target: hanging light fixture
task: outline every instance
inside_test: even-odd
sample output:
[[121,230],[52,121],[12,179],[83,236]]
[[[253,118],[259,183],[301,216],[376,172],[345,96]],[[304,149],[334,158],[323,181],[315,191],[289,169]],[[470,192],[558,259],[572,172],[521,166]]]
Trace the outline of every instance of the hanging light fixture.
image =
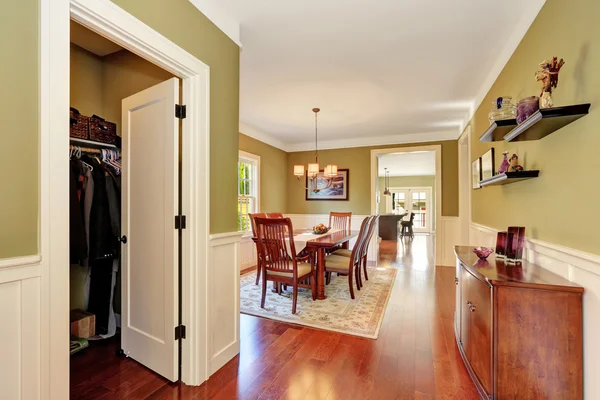
[[383,194],[386,196],[390,196],[391,194],[390,190],[389,189],[389,175],[388,170],[387,168],[383,168],[385,169],[384,182],[384,190]]
[[[318,108],[313,108],[312,110],[315,115],[315,163],[309,163],[307,168],[308,188],[303,186],[300,181],[300,177],[304,176],[305,169],[304,165],[294,165],[294,173],[300,185],[307,190],[310,190],[315,193],[328,188],[332,185],[334,176],[337,176],[337,165],[329,164],[326,166],[323,174],[325,179],[319,179],[318,175],[320,171],[318,160],[318,114],[321,110]],[[319,186],[319,181],[324,181],[326,181],[324,185]]]

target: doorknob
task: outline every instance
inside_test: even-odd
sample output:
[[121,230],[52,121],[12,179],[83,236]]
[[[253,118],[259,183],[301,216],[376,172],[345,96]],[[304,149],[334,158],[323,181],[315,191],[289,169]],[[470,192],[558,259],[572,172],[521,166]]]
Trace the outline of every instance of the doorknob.
[[127,242],[127,236],[123,235],[122,237],[118,238],[118,241],[122,242],[124,244],[128,243]]

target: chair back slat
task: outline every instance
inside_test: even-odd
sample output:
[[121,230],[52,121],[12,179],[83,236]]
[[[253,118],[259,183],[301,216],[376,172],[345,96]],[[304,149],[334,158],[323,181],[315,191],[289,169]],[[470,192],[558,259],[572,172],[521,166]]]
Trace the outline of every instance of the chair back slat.
[[372,215],[371,218],[366,236],[361,253],[362,258],[363,257],[367,256],[369,245],[373,236],[374,231],[377,224],[376,223],[379,217],[378,215]]
[[330,212],[329,219],[329,227],[333,229],[337,229],[349,231],[351,230],[351,222],[352,212]]
[[[293,239],[293,230],[290,218],[256,218],[257,238],[257,244],[263,263],[264,268],[268,271],[277,272],[293,272],[295,277],[297,271],[297,266],[295,245]],[[289,251],[286,245],[286,238],[289,239]]]
[[362,254],[362,250],[364,245],[364,242],[368,233],[369,223],[372,217],[367,217],[362,221],[357,241],[353,247],[350,259],[353,265],[355,265],[360,262]]
[[266,218],[266,214],[264,213],[250,213],[248,214],[251,222],[251,225],[253,237],[257,237],[256,229],[256,225],[255,218]]
[[282,218],[284,217],[282,213],[278,212],[274,212],[270,213],[267,213],[267,217],[270,218]]

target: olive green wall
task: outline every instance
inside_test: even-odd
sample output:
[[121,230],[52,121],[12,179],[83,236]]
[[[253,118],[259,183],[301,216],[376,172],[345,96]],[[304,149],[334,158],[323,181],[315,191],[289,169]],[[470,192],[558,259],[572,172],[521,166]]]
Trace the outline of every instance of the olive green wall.
[[450,141],[402,144],[386,146],[349,148],[319,151],[319,161],[320,165],[335,164],[341,169],[349,168],[349,201],[305,201],[305,190],[300,187],[292,173],[294,164],[307,164],[314,161],[314,151],[299,152],[289,153],[287,170],[288,178],[288,185],[287,212],[291,214],[320,214],[332,211],[350,211],[356,214],[369,214],[371,209],[370,170],[370,153],[371,149],[421,146],[438,144],[442,145],[442,216],[458,216],[458,141]]
[[257,155],[261,157],[260,174],[260,212],[286,212],[287,203],[287,160],[288,154],[284,151],[240,133],[239,136],[239,149],[243,151]]
[[[389,177],[389,187],[427,187],[431,188],[432,195],[431,202],[431,212],[433,217],[435,217],[435,176],[402,176],[400,177]],[[380,204],[379,213],[382,214],[392,211],[388,211],[385,197],[382,194]],[[379,183],[380,191],[382,192],[385,185],[384,177],[379,177]]]
[[117,124],[117,131],[120,136],[121,130],[122,99],[126,98],[136,93],[172,78],[172,74],[136,55],[126,50],[122,50],[112,54],[102,57],[102,114],[98,114],[107,120]]
[[0,66],[0,109],[0,119],[2,130],[2,144],[0,148],[0,181],[2,185],[2,193],[0,197],[0,258],[5,258],[37,254],[38,248],[38,206],[39,202],[38,177],[38,140],[39,124],[38,71],[39,60],[38,53],[38,1],[34,0],[4,1],[0,15],[0,47],[2,51],[2,60]]
[[102,58],[76,45],[71,43],[70,48],[70,105],[80,111],[83,115],[90,116],[94,114],[103,116]]
[[[600,255],[600,213],[597,208],[600,203],[600,186],[597,182],[597,174],[600,169],[600,146],[598,102],[600,98],[600,75],[597,68],[600,63],[600,25],[597,18],[600,13],[600,2],[593,0],[568,1],[560,0],[548,0],[519,46],[493,86],[472,120],[472,156],[474,160],[493,145],[497,154],[496,170],[500,164],[503,150],[518,154],[525,169],[540,169],[539,178],[503,186],[483,188],[472,192],[472,216],[474,222],[498,229],[505,229],[510,225],[526,226],[527,236]],[[538,141],[511,143],[498,142],[483,144],[478,139],[488,126],[487,115],[491,107],[491,101],[499,96],[511,96],[517,100],[527,96],[540,94],[541,83],[535,83],[534,72],[541,61],[553,57],[565,58],[566,63],[560,73],[559,84],[553,95],[555,106],[592,102],[590,114],[562,129]]]
[[205,63],[210,67],[210,183],[210,229],[211,233],[233,232],[237,230],[237,193],[236,189],[237,175],[239,108],[239,47],[201,13],[187,0],[113,0],[114,3],[133,15]]

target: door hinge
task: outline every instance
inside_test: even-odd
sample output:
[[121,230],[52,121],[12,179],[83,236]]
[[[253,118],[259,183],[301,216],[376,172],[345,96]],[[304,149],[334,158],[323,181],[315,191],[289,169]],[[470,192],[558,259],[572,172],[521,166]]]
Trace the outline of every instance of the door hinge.
[[186,106],[184,105],[180,105],[176,104],[175,107],[175,114],[176,118],[181,119],[187,118],[186,117]]
[[175,340],[184,339],[186,338],[186,326],[184,325],[180,325],[176,327],[175,328]]
[[175,229],[186,229],[186,216],[184,215],[178,216],[180,215],[176,216],[175,217]]

